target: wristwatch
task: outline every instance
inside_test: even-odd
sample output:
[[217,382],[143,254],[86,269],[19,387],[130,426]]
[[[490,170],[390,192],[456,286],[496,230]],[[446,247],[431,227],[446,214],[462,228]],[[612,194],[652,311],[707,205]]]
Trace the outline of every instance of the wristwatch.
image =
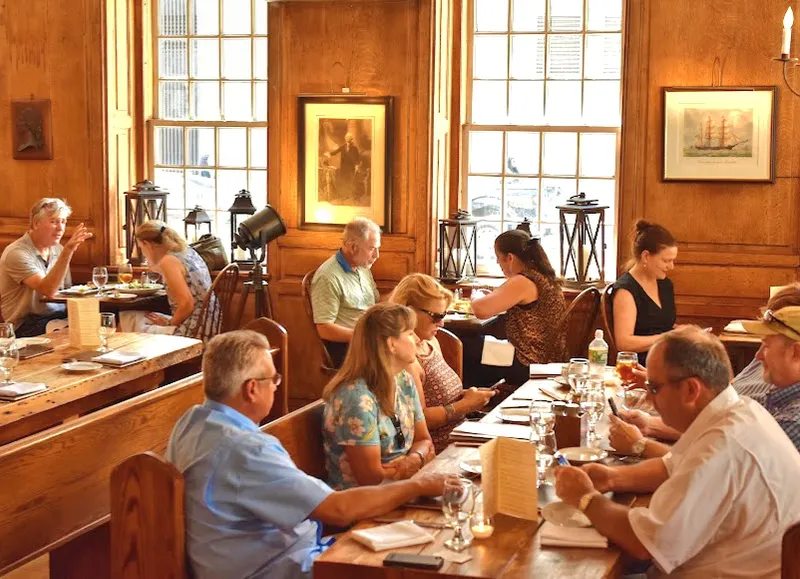
[[644,451],[646,446],[647,440],[646,438],[641,438],[635,442],[632,446],[632,454],[635,456],[641,456]]
[[599,491],[594,490],[585,494],[579,499],[578,507],[583,513],[587,509],[592,499],[596,496],[602,495]]

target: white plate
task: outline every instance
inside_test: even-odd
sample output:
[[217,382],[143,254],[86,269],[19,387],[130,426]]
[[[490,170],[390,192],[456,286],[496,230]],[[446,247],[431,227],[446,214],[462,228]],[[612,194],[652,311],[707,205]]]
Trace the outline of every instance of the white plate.
[[563,502],[554,502],[546,505],[541,509],[542,517],[547,521],[557,526],[568,527],[590,527],[591,523],[587,516],[578,509]]
[[165,286],[161,284],[150,284],[146,287],[130,287],[129,284],[116,284],[112,289],[119,291],[123,291],[127,293],[135,294],[137,296],[147,296],[152,295],[164,289]]
[[113,292],[105,296],[111,299],[126,300],[135,299],[140,296],[132,293],[123,293]]
[[607,451],[598,448],[582,447],[570,447],[559,449],[558,452],[566,458],[570,463],[581,464],[599,461],[607,457],[608,455]]
[[507,409],[501,410],[500,415],[501,419],[505,422],[519,424],[529,424],[530,422],[529,410],[524,408],[512,409]]
[[15,343],[17,348],[21,348],[34,345],[45,345],[50,343],[52,341],[48,338],[42,337],[28,337],[24,338],[20,338],[16,339]]
[[459,467],[463,470],[469,473],[474,474],[481,474],[482,468],[480,459],[468,459],[460,462]]
[[61,368],[71,372],[81,373],[82,372],[89,372],[97,370],[103,368],[102,364],[92,362],[78,361],[73,362],[68,362],[61,365]]

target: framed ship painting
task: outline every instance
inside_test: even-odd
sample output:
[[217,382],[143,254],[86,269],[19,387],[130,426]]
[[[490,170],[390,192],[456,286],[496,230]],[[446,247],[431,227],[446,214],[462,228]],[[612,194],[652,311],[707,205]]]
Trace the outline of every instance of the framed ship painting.
[[340,228],[354,218],[361,216],[371,219],[386,232],[390,231],[392,144],[392,113],[393,97],[325,96],[301,96],[298,101],[299,123],[298,137],[299,145],[299,202],[301,210],[301,227],[308,229]]
[[774,182],[776,129],[775,124],[776,87],[686,88],[663,88],[664,118],[664,139],[663,180],[668,181],[711,181]]

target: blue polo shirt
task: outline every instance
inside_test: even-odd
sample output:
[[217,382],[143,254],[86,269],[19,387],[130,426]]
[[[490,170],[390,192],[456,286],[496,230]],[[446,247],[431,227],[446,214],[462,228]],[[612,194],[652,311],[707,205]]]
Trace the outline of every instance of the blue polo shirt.
[[165,457],[184,474],[187,548],[195,579],[218,579],[258,578],[283,579],[310,577],[313,560],[328,546],[321,538],[321,524],[307,517],[333,490],[323,482],[307,475],[297,468],[277,438],[260,432],[258,425],[231,407],[208,400],[202,405],[189,409],[176,425],[171,435]]

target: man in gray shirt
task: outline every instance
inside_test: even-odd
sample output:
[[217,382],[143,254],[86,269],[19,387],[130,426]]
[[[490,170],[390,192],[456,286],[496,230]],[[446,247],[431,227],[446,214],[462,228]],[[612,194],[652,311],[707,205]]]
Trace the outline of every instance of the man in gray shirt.
[[54,319],[67,318],[65,308],[62,304],[42,303],[40,297],[53,297],[60,288],[71,285],[69,265],[75,251],[84,241],[92,236],[82,222],[64,247],[60,244],[71,209],[63,200],[55,198],[45,198],[38,201],[31,210],[30,219],[31,229],[20,238],[7,246],[0,257],[0,306],[5,322],[13,323],[17,337],[35,336],[44,333],[48,322]]

